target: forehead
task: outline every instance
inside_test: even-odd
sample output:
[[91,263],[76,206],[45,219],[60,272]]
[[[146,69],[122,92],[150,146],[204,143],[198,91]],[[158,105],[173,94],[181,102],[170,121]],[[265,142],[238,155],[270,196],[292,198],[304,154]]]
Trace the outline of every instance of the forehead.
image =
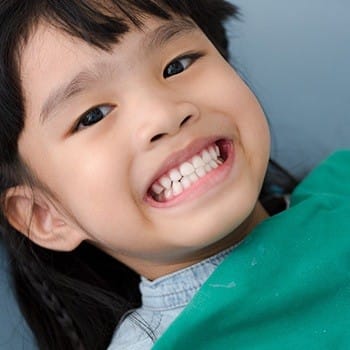
[[45,23],[40,23],[29,38],[21,53],[20,60],[20,73],[23,93],[25,98],[25,106],[28,117],[29,111],[33,110],[44,97],[46,92],[56,85],[62,82],[64,73],[69,74],[73,74],[82,65],[90,66],[89,57],[95,56],[96,57],[101,54],[97,50],[78,39],[74,38],[59,30]]
[[[131,64],[130,53],[133,58],[142,57],[150,51],[157,50],[173,39],[194,31],[199,31],[198,27],[189,18],[175,18],[171,20],[161,20],[150,16],[141,27],[130,26],[130,31],[121,37],[118,44],[113,45],[113,50],[106,51],[93,46],[82,40],[72,36],[46,23],[40,23],[23,50],[21,60],[21,77],[28,110],[31,104],[42,100],[46,101],[43,107],[44,113],[53,100],[57,100],[58,95],[69,94],[79,87],[77,82],[86,82],[96,80],[103,74],[103,77],[110,76],[114,70],[119,68],[118,74],[127,67],[120,67],[115,63],[117,54],[119,63]],[[47,96],[48,91],[52,92]]]
[[[40,23],[27,42],[22,51],[21,54],[20,68],[21,78],[25,80],[33,73],[38,74],[44,74],[48,72],[59,76],[61,72],[61,67],[65,66],[67,67],[75,65],[77,63],[76,59],[80,56],[85,55],[87,60],[91,57],[101,55],[102,51],[90,45],[83,41],[71,36],[64,32],[46,23]],[[84,61],[79,63],[83,65]]]

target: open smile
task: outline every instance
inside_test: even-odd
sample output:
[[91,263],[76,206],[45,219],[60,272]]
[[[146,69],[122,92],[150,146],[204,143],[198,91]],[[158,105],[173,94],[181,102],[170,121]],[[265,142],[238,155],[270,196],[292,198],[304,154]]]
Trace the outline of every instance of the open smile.
[[160,176],[153,181],[147,192],[146,199],[151,205],[158,207],[168,206],[174,204],[192,192],[204,192],[210,188],[216,183],[215,179],[220,180],[228,171],[232,164],[233,156],[233,142],[226,139],[219,139],[208,143],[199,150],[189,156],[183,161],[178,162]]

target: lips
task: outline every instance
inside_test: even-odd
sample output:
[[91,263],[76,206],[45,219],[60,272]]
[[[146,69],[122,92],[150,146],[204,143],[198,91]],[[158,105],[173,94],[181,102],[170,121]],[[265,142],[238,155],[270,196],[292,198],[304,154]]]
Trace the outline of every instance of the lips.
[[185,192],[189,190],[200,182],[200,180],[206,177],[210,174],[220,170],[220,168],[225,162],[232,147],[232,141],[224,139],[218,139],[216,140],[200,141],[191,145],[182,153],[175,154],[172,159],[169,159],[166,165],[162,169],[167,168],[162,173],[160,170],[160,176],[157,176],[150,186],[147,192],[147,196],[149,200],[159,203],[166,203],[171,201]]

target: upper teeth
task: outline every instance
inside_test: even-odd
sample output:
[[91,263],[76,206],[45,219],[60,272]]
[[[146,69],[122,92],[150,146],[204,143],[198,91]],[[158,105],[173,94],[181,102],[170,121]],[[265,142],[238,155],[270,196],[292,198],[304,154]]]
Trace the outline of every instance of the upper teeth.
[[168,199],[178,195],[188,188],[202,177],[203,177],[209,172],[218,167],[223,162],[219,159],[220,155],[220,151],[218,145],[213,145],[205,149],[199,154],[181,164],[177,167],[172,169],[152,185],[151,189],[156,195],[164,197],[164,199]]

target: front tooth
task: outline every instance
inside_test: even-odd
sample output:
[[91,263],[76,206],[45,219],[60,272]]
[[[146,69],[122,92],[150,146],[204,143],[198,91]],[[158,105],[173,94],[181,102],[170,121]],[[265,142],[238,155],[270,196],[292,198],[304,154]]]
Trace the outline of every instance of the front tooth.
[[192,158],[192,163],[195,169],[196,168],[203,167],[205,164],[203,160],[200,156],[197,155]]
[[207,164],[206,164],[204,168],[207,173],[208,173],[212,170],[212,166],[211,168],[210,163],[209,163]]
[[169,175],[170,179],[174,182],[179,181],[182,177],[182,176],[178,170],[174,169],[170,171]]
[[215,160],[217,159],[217,154],[213,146],[212,145],[209,149],[209,153],[210,153],[212,159]]
[[173,195],[175,196],[181,194],[183,191],[183,187],[180,182],[174,182],[172,186],[173,191]]
[[210,153],[206,150],[204,150],[201,155],[204,162],[206,163],[210,162],[211,158]]
[[216,161],[212,160],[213,161],[209,161],[211,162],[209,163],[212,168],[214,169],[218,168],[218,163],[217,165]]
[[165,199],[169,200],[173,195],[173,191],[170,187],[170,189],[167,189],[164,194]]
[[205,176],[206,175],[206,171],[205,171],[204,167],[201,167],[196,169],[196,173],[200,178]]
[[215,150],[218,157],[220,156],[220,150],[218,146],[216,144],[215,146]]
[[160,185],[156,183],[152,185],[152,191],[156,194],[158,195],[164,191],[164,187],[163,187]]
[[192,184],[199,180],[199,178],[197,174],[195,173],[193,173],[189,175],[189,178]]
[[195,170],[195,169],[191,163],[187,162],[183,163],[180,167],[180,169],[179,169],[182,176],[186,176],[192,174]]
[[171,187],[171,181],[169,177],[165,176],[163,176],[159,181],[160,184],[166,189],[170,189]]
[[191,185],[192,184],[190,179],[189,176],[185,176],[180,180],[182,181],[180,181],[184,189],[186,189],[190,187]]

